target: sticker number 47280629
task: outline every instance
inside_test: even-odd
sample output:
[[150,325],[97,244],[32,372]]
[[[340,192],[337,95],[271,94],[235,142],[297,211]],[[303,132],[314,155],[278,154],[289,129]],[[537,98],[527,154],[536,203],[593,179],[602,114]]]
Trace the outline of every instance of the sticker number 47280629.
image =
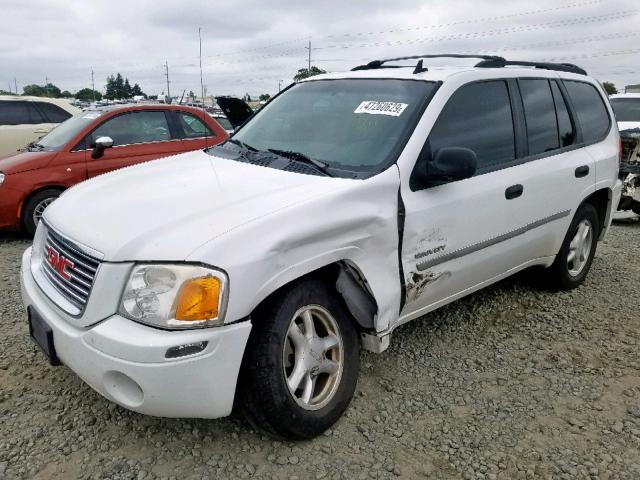
[[374,101],[362,101],[353,113],[362,113],[395,116],[400,116],[408,105],[409,104],[396,102]]

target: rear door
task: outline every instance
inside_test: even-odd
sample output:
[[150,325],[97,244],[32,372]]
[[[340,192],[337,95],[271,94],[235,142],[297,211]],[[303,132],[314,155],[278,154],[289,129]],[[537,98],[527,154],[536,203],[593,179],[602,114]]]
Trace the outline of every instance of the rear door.
[[128,111],[109,118],[90,133],[86,143],[91,146],[99,137],[110,137],[113,141],[113,147],[106,149],[101,157],[93,160],[88,154],[87,165],[87,173],[89,178],[116,169],[182,152],[183,146],[180,139],[173,135],[169,125],[169,120],[166,110],[140,110],[138,111]]

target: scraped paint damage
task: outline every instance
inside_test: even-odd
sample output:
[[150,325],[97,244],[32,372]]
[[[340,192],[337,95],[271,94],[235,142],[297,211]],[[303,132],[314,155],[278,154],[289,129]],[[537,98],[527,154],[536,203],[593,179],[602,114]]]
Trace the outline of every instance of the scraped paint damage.
[[406,281],[406,299],[407,303],[417,300],[423,293],[427,286],[440,279],[447,278],[451,275],[449,271],[439,272],[428,271],[426,272],[411,272]]

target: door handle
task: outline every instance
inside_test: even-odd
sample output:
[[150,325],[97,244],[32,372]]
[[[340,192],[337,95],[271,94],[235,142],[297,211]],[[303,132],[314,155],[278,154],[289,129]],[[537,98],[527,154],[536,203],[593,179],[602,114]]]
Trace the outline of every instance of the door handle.
[[590,170],[588,165],[582,165],[584,166],[580,166],[575,169],[575,177],[578,178],[584,177],[588,175]]
[[505,190],[505,198],[508,200],[516,198],[522,195],[523,191],[524,190],[522,185],[521,184],[517,184],[509,187]]

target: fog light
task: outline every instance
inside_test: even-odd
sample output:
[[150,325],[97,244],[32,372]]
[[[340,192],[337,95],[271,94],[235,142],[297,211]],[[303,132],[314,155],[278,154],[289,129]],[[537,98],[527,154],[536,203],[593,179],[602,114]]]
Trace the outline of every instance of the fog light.
[[166,352],[165,358],[170,359],[178,358],[195,354],[202,352],[208,345],[208,341],[202,341],[200,342],[186,344],[169,348]]

